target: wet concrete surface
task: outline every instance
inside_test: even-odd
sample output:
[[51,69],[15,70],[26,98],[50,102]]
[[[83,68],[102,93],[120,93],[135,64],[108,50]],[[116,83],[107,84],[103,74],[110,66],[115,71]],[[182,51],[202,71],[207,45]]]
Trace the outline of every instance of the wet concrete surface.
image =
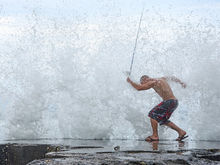
[[0,142],[0,165],[26,165],[24,164],[32,165],[70,165],[77,164],[81,165],[94,164],[100,164],[104,165],[115,164],[138,164],[143,165],[147,164],[164,165],[173,165],[188,164],[192,165],[220,164],[220,141],[192,141],[188,140],[184,142],[181,142],[165,140],[157,142],[151,142],[127,140],[84,140],[62,139],[48,139],[42,140],[25,140],[3,141]]

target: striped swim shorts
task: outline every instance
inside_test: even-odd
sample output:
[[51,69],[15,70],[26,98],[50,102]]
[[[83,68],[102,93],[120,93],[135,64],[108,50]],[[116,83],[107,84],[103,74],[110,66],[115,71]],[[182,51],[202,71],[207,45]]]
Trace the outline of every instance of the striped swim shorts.
[[177,108],[178,104],[178,100],[170,99],[171,100],[167,100],[163,101],[152,109],[149,113],[148,116],[153,119],[154,119],[161,125],[166,124],[170,122],[169,119],[174,110]]

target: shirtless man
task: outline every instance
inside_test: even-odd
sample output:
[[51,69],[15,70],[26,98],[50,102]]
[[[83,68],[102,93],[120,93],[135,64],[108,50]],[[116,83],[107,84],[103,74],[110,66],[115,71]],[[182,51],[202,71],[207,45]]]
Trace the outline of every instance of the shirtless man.
[[147,90],[153,88],[158,95],[163,99],[163,101],[152,109],[149,113],[148,115],[150,118],[153,134],[145,139],[147,141],[157,141],[159,140],[158,131],[158,123],[161,125],[165,125],[171,128],[176,131],[179,135],[179,137],[175,140],[180,141],[188,137],[187,135],[186,137],[186,132],[173,123],[173,122],[169,121],[169,119],[174,110],[176,109],[178,105],[178,101],[174,95],[167,81],[170,80],[181,84],[184,89],[187,85],[185,84],[175,77],[150,78],[150,77],[146,75],[143,75],[140,79],[140,84],[135,83],[131,81],[129,77],[127,78],[127,82],[131,84],[135,89],[139,91],[142,90]]

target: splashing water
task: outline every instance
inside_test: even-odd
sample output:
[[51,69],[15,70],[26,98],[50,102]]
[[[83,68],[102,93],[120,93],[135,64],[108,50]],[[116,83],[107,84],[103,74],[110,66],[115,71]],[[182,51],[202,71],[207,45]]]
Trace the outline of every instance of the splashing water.
[[[26,139],[37,138],[69,138],[92,139],[142,139],[151,133],[150,123],[147,115],[150,109],[162,100],[151,90],[142,92],[138,92],[132,89],[127,82],[123,72],[129,69],[139,16],[107,15],[101,16],[96,20],[88,21],[87,17],[82,18],[77,16],[71,19],[48,18],[39,15],[33,10],[32,14],[25,17],[1,17],[0,29],[8,26],[4,32],[0,32],[1,38],[0,45],[0,71],[1,75],[0,82],[0,139],[7,139],[22,138]],[[132,76],[137,81],[142,74],[147,74],[153,77],[175,75],[187,83],[188,87],[183,90],[179,85],[171,83],[172,88],[180,103],[171,120],[187,131],[191,139],[216,140],[220,139],[220,121],[219,117],[220,113],[220,70],[219,66],[220,60],[220,30],[219,24],[203,17],[192,15],[179,17],[151,11],[145,11],[137,47]],[[164,127],[160,127],[160,136],[164,138],[175,138],[177,134]]]

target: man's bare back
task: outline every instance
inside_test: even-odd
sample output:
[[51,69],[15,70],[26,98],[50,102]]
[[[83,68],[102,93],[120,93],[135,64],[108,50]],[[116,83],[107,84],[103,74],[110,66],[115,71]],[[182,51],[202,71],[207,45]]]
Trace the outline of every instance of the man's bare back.
[[157,78],[159,79],[154,79],[156,82],[154,86],[153,87],[153,88],[163,100],[176,99],[172,91],[172,90],[169,85],[166,79],[167,78]]

